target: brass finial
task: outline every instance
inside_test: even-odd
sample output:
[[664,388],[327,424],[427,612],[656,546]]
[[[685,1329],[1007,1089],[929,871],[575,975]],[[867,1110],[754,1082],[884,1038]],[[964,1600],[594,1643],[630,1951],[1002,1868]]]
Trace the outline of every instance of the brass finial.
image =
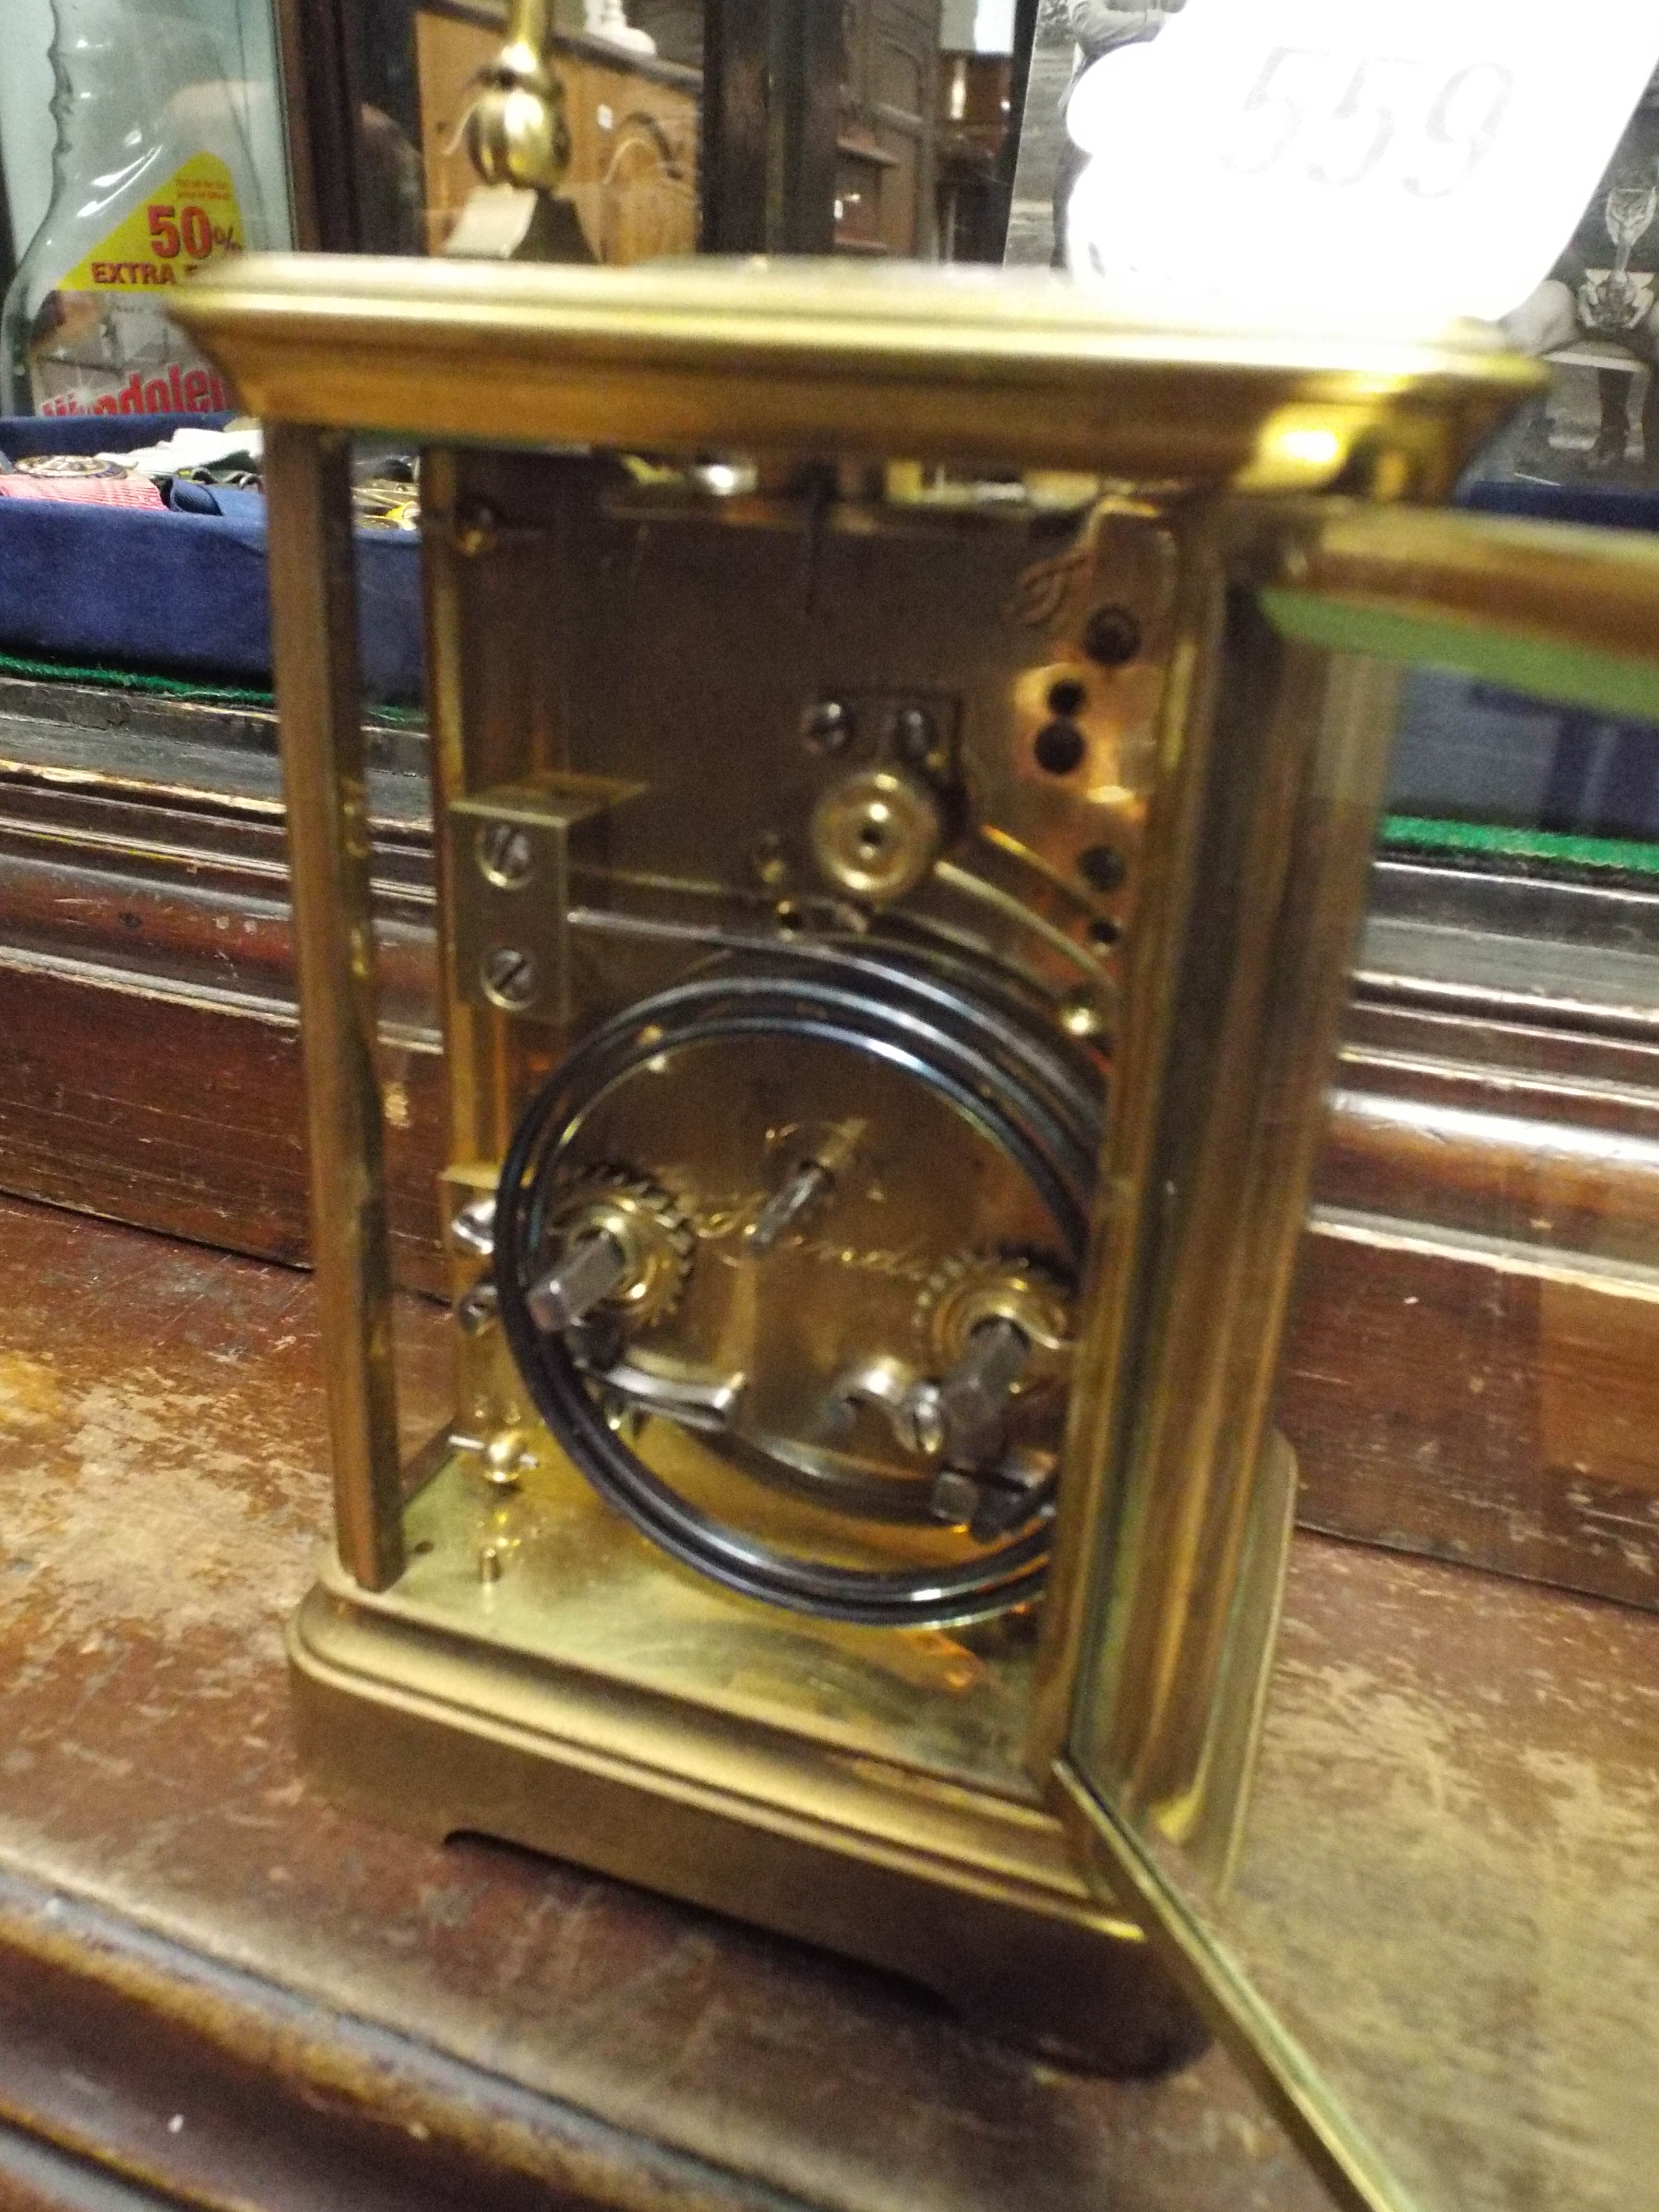
[[550,0],[513,0],[507,40],[492,63],[478,75],[478,93],[465,124],[466,142],[474,166],[485,184],[554,191],[569,165],[571,144],[559,82],[544,59],[550,34]]

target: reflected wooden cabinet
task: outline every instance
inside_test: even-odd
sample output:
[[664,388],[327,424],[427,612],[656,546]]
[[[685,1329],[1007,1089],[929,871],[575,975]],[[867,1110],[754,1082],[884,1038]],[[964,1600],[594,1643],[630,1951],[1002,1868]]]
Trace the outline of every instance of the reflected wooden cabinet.
[[[586,240],[597,260],[615,265],[695,251],[697,239],[697,164],[700,72],[665,58],[625,52],[577,33],[555,36],[552,58],[563,88],[573,154],[562,194],[574,205]],[[498,52],[503,33],[501,10],[484,5],[469,9],[447,0],[443,9],[422,9],[416,18],[428,252],[441,252],[477,179],[460,130],[477,74]]]
[[836,247],[844,252],[930,258],[936,253],[934,182],[940,0],[846,0],[842,9],[844,66],[836,169]]
[[1014,67],[1012,56],[947,50],[941,54],[937,108],[939,134],[936,154],[938,252],[943,260],[1000,261],[1007,217],[1006,162],[1012,149]]

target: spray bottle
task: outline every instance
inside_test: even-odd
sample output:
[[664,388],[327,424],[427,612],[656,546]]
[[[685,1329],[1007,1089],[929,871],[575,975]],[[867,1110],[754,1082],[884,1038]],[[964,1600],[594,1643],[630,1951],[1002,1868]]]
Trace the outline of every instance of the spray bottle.
[[254,167],[233,94],[211,37],[177,0],[53,0],[53,114],[58,131],[52,200],[44,222],[23,257],[0,314],[0,368],[8,412],[137,414],[214,411],[229,404],[222,382],[167,319],[173,288],[209,262],[270,241]]

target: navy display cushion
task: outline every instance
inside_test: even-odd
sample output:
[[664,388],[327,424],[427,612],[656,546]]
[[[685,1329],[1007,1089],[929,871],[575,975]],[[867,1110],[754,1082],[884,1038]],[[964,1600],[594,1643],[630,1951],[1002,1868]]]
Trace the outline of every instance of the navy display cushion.
[[[1659,839],[1659,727],[1563,705],[1442,670],[1421,666],[1407,677],[1393,757],[1387,812],[1410,819],[1492,823],[1561,834],[1648,842]],[[1592,483],[1547,483],[1504,472],[1483,476],[1477,468],[1459,488],[1458,504],[1479,513],[1641,532],[1659,529],[1659,488]]]
[[[265,525],[262,502],[234,501],[235,513],[211,515],[0,500],[0,651],[82,663],[155,669],[253,686],[269,685],[271,666]],[[422,690],[422,606],[419,538],[413,533],[381,530],[356,532],[360,651],[365,692],[377,700],[416,701]],[[223,427],[223,416],[0,419],[0,451],[15,459],[32,453],[123,451],[158,441],[179,427]]]
[[1591,483],[1555,485],[1513,477],[1470,478],[1460,489],[1458,503],[1474,511],[1530,519],[1618,529],[1652,532],[1659,529],[1659,488],[1646,486],[1607,486]]

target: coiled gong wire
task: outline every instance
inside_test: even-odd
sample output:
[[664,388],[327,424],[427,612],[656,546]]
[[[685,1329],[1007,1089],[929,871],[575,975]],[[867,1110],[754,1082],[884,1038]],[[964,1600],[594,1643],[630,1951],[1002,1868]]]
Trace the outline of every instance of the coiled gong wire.
[[679,1496],[611,1429],[562,1336],[537,1328],[525,1295],[543,1267],[546,1210],[559,1167],[587,1110],[614,1085],[681,1046],[781,1037],[823,1041],[883,1063],[918,1080],[1015,1162],[1047,1206],[1073,1271],[1081,1273],[1102,1109],[1098,1075],[1041,1024],[1031,1002],[965,959],[933,956],[924,963],[895,950],[819,944],[731,954],[598,1027],[559,1068],[525,1112],[503,1166],[496,1204],[495,1279],[501,1328],[536,1408],[588,1482],[640,1530],[682,1563],[742,1594],[823,1617],[872,1626],[943,1626],[988,1616],[1036,1595],[1046,1571],[1054,1477],[1033,1492],[1029,1516],[1008,1540],[949,1569],[895,1571],[857,1569],[805,1560],[719,1522]]

